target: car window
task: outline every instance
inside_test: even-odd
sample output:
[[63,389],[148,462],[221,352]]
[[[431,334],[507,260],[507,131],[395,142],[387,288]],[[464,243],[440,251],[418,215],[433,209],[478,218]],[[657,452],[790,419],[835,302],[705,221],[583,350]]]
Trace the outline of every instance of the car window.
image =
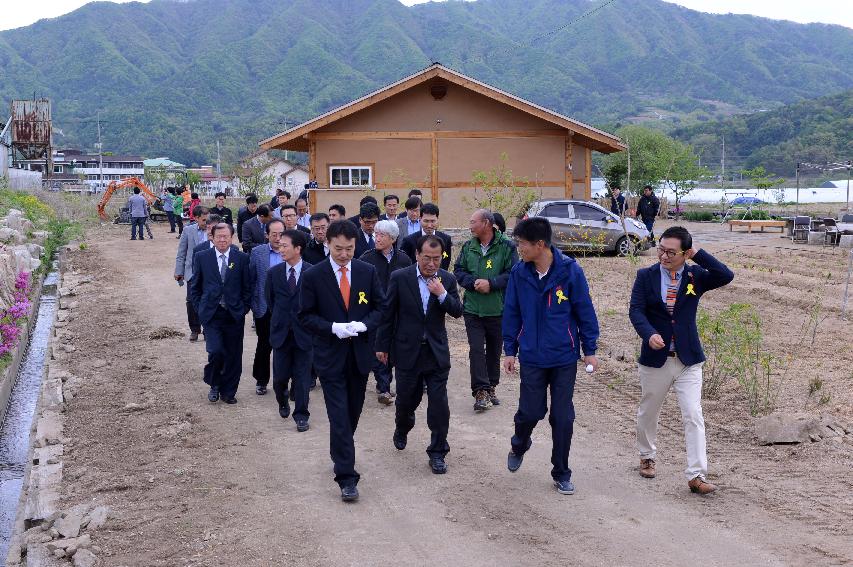
[[540,214],[541,217],[557,218],[568,219],[569,215],[568,204],[564,203],[553,203],[546,206]]
[[599,210],[589,206],[576,204],[574,207],[574,211],[575,217],[581,220],[594,221],[600,221],[605,220],[606,214]]

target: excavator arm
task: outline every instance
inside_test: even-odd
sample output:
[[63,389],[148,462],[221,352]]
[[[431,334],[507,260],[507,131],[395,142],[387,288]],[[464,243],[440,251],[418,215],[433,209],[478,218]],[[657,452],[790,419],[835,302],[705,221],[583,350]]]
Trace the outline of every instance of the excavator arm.
[[121,189],[128,188],[138,187],[149,205],[152,205],[159,199],[139,178],[133,177],[118,181],[112,181],[109,185],[97,207],[98,213],[101,219],[105,221],[110,221],[106,214],[105,209],[114,192]]

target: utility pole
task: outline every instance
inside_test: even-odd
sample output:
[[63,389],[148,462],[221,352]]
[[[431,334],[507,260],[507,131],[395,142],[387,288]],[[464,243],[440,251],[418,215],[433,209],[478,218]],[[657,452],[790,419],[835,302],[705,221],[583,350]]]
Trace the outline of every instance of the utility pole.
[[850,188],[851,166],[853,163],[851,160],[848,160],[847,164],[847,180],[846,199],[847,203],[846,204],[846,208],[847,212],[850,212]]
[[721,165],[721,189],[725,189],[725,138],[723,135],[722,140],[722,144]]
[[103,169],[101,133],[99,115],[99,110],[97,116],[97,123],[98,145],[99,167],[99,182],[98,186],[100,190],[103,190]]
[[220,147],[220,143],[217,139],[217,187],[216,192],[222,191],[221,183],[221,164]]

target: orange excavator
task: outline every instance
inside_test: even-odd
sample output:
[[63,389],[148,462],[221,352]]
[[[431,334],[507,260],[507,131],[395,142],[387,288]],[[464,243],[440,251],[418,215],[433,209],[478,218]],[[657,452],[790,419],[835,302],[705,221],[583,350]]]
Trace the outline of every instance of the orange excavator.
[[100,218],[105,221],[111,221],[106,214],[105,209],[114,192],[121,189],[138,187],[141,191],[149,205],[153,205],[160,199],[138,178],[133,177],[122,180],[110,182],[107,189],[97,207]]

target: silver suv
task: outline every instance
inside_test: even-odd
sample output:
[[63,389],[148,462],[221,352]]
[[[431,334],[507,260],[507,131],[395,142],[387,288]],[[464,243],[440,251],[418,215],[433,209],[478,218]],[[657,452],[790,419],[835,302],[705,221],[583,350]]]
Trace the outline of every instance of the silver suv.
[[553,231],[553,244],[563,251],[576,251],[614,252],[618,255],[624,256],[636,251],[646,250],[650,248],[649,232],[643,224],[633,218],[625,217],[624,227],[620,218],[597,204],[581,200],[565,199],[550,200],[535,200],[530,206],[525,218],[535,216],[545,218],[551,223]]

